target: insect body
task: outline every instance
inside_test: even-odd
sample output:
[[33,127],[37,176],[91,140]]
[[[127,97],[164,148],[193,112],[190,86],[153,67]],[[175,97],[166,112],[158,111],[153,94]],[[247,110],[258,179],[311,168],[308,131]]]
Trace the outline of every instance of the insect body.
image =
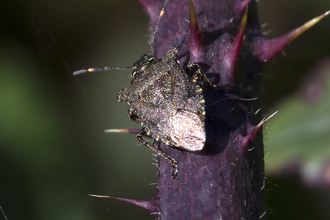
[[204,106],[204,101],[201,88],[197,81],[189,77],[185,70],[181,67],[176,58],[179,48],[174,46],[161,59],[157,59],[145,55],[138,61],[134,64],[133,79],[130,85],[120,90],[117,95],[119,102],[127,102],[131,107],[128,112],[128,116],[131,120],[141,124],[145,132],[156,140],[161,141],[168,145],[173,145],[191,151],[195,151],[202,150],[205,141],[204,122],[204,117],[205,113]]
[[[164,13],[164,10],[168,0],[166,0],[161,12],[154,32],[151,46],[148,55],[144,55],[130,67],[124,68],[112,67],[92,68],[85,70],[74,71],[74,75],[90,72],[118,69],[133,69],[133,78],[129,86],[120,90],[117,95],[118,101],[127,103],[131,106],[128,112],[128,116],[131,120],[141,124],[142,128],[137,135],[138,140],[152,150],[158,155],[171,162],[173,167],[172,178],[176,178],[177,172],[177,161],[173,158],[167,155],[153,144],[150,144],[142,138],[146,133],[155,140],[189,151],[199,151],[203,149],[206,138],[204,127],[204,115],[205,117],[204,100],[202,90],[203,82],[208,81],[202,70],[197,64],[191,63],[186,70],[181,67],[177,59],[179,48],[177,45],[172,46],[162,58],[158,59],[149,55],[158,29],[158,25]],[[193,69],[198,69],[192,74],[191,73]],[[193,75],[191,77],[187,74]]]
[[[157,141],[161,141],[168,145],[173,145],[189,151],[197,151],[203,149],[206,138],[204,128],[204,117],[205,113],[202,89],[199,83],[199,79],[203,72],[199,67],[192,79],[180,65],[177,60],[179,47],[175,45],[168,51],[163,58],[157,59],[153,57],[145,55],[133,65],[133,78],[129,86],[120,90],[117,95],[118,101],[123,102],[127,102],[131,107],[128,112],[128,116],[131,120],[141,124],[142,130],[137,134],[138,140],[160,156],[171,162],[173,167],[172,178],[175,178],[177,174],[177,164],[176,160],[167,155],[155,146],[150,144],[143,139],[143,135],[146,133]],[[196,65],[190,63],[189,67]]]

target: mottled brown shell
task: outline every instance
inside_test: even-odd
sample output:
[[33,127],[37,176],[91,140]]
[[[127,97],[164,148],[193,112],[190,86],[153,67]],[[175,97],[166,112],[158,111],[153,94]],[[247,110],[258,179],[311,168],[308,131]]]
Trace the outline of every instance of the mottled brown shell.
[[203,149],[206,138],[204,128],[204,117],[205,113],[204,106],[204,101],[200,85],[192,80],[185,70],[181,67],[176,58],[178,50],[178,46],[174,46],[168,51],[163,58],[157,59],[144,55],[134,64],[133,79],[128,87],[126,87],[118,92],[118,101],[127,102],[131,107],[128,114],[130,119],[140,124],[147,133],[156,140],[159,140],[168,145],[173,145],[191,151],[197,151]]

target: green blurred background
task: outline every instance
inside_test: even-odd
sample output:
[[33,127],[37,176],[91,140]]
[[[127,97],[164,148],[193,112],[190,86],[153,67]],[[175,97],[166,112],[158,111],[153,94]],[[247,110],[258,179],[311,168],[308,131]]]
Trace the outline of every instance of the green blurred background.
[[[117,102],[116,93],[130,82],[130,71],[118,71],[72,76],[72,71],[84,68],[102,66],[130,66],[144,53],[148,51],[148,19],[142,8],[136,0],[122,1],[118,0],[48,1],[37,0],[23,1],[14,0],[1,3],[0,16],[0,189],[0,204],[9,219],[64,219],[90,220],[115,219],[153,219],[147,211],[118,201],[89,197],[89,193],[144,199],[152,198],[156,187],[151,184],[157,181],[155,158],[147,148],[139,144],[134,135],[124,134],[104,134],[102,130],[110,128],[138,128],[139,126],[127,119],[126,113],[128,109],[126,104]],[[268,66],[264,74],[265,84],[264,100],[265,112],[272,112],[283,99],[295,93],[302,77],[306,75],[318,61],[330,55],[330,16],[298,38]],[[268,203],[271,214],[268,219],[326,219],[327,212],[319,206],[320,199],[327,199],[322,190],[303,186],[297,175],[270,177]],[[330,1],[285,0],[269,1],[264,0],[259,3],[260,19],[268,38],[276,37],[314,17],[330,9]],[[0,213],[0,220],[4,218]]]

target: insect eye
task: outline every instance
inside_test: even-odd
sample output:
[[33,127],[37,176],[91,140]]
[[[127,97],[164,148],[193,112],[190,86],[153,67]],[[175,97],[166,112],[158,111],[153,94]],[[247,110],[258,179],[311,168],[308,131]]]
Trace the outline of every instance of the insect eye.
[[137,71],[135,69],[132,73],[132,75],[134,78],[137,73]]
[[154,57],[150,57],[148,60],[149,63],[153,62],[155,59]]

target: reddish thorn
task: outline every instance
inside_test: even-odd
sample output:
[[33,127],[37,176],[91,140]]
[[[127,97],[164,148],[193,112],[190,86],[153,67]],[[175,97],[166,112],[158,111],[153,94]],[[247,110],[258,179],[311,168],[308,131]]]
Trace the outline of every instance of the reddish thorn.
[[189,0],[189,6],[190,22],[189,49],[189,50],[191,53],[191,61],[194,62],[199,62],[203,60],[202,45],[201,37],[198,25],[196,13],[194,5],[192,1],[193,0]]
[[225,74],[228,75],[228,83],[232,85],[234,78],[234,73],[236,65],[236,62],[238,58],[241,48],[244,37],[245,30],[247,22],[248,10],[248,5],[246,5],[245,12],[243,15],[239,28],[234,40],[230,46],[224,58],[224,64]]
[[264,118],[265,119],[262,119],[260,123],[254,127],[254,128],[248,135],[243,138],[243,146],[246,148],[248,146],[248,142],[252,139],[254,138],[258,131],[266,121],[267,121],[277,113],[279,111],[277,111],[275,112],[269,116]]
[[244,12],[245,14],[245,11],[248,5],[252,0],[245,0],[247,1],[242,1],[237,3],[235,6],[234,11],[235,9],[235,14],[239,15],[240,17]]
[[330,14],[330,11],[327,11],[327,12],[317,17],[312,19],[299,27],[275,39],[269,40],[263,39],[260,41],[256,42],[256,49],[254,53],[257,58],[261,61],[264,62],[268,62],[289,45],[289,43],[305,31],[317,23],[321,20],[326,16]]
[[159,210],[159,205],[157,201],[157,193],[158,195],[157,191],[156,194],[152,199],[148,200],[144,200],[132,199],[128,198],[118,197],[103,195],[99,195],[89,194],[89,196],[100,198],[108,198],[126,202],[134,205],[144,209],[148,211],[154,215],[158,215],[157,214]]

